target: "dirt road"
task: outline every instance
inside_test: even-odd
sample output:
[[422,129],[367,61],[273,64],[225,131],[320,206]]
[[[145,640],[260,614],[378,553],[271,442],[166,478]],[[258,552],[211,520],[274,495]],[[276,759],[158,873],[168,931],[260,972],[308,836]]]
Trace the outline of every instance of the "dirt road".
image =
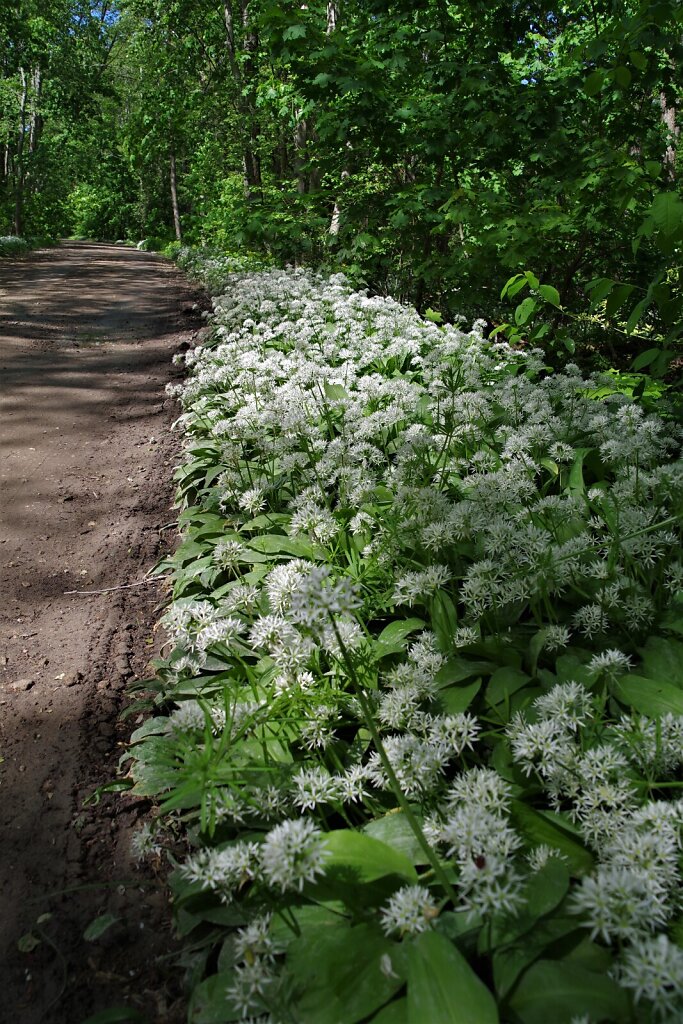
[[[43,251],[19,262],[0,262],[0,759],[0,975],[3,979],[0,1020],[20,1024],[75,1024],[102,1007],[128,1003],[143,1010],[148,1021],[172,1020],[174,992],[163,990],[154,960],[170,944],[163,890],[152,874],[133,867],[129,839],[146,807],[138,801],[106,797],[95,806],[83,806],[84,797],[114,773],[127,727],[117,722],[128,680],[144,669],[153,648],[154,609],[163,596],[159,584],[83,594],[138,582],[155,562],[168,522],[175,440],[168,431],[177,410],[163,390],[175,373],[170,358],[202,325],[194,305],[198,297],[175,268],[158,257],[128,249],[84,243]],[[99,939],[86,943],[82,934],[90,920],[108,911],[120,919]]]

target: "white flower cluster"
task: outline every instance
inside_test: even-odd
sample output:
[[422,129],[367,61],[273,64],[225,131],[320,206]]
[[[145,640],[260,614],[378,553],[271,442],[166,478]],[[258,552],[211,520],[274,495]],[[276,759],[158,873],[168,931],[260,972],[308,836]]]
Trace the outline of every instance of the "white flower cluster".
[[[594,745],[584,747],[597,711],[595,698],[582,685],[572,682],[557,686],[534,702],[537,721],[529,722],[519,714],[508,729],[513,755],[525,772],[537,774],[556,809],[565,808],[579,826],[588,845],[594,848],[598,862],[595,871],[582,879],[571,897],[571,910],[582,917],[593,937],[625,949],[618,968],[621,983],[652,1003],[660,1019],[675,1020],[683,1008],[683,960],[664,932],[679,907],[681,838],[683,830],[683,800],[642,801],[635,784],[638,771],[662,782],[676,774],[683,763],[683,719],[667,713],[656,721],[640,716],[624,717]],[[628,667],[617,651],[594,658],[591,664],[595,672]]]
[[262,843],[239,841],[225,847],[205,848],[185,861],[182,871],[188,879],[216,892],[228,904],[244,886],[257,879],[280,891],[300,891],[306,882],[311,882],[324,873],[324,863],[328,854],[323,835],[309,818],[282,822],[266,834]]
[[454,858],[459,868],[458,885],[465,906],[472,916],[481,915],[487,917],[516,912],[523,902],[522,891],[524,876],[518,868],[515,856],[523,843],[509,822],[510,787],[494,769],[475,768],[457,777],[450,786],[446,803],[442,810],[442,822],[436,831],[437,840],[446,845],[448,855]]
[[[679,1005],[681,955],[663,934],[678,906],[681,805],[644,798],[643,786],[674,776],[683,764],[683,724],[677,716],[608,718],[606,693],[631,666],[633,649],[683,587],[678,516],[683,494],[678,428],[618,394],[599,402],[589,396],[601,381],[570,365],[561,373],[541,376],[542,356],[485,341],[480,330],[432,324],[393,300],[351,291],[342,274],[323,277],[300,269],[234,273],[215,303],[213,343],[186,354],[193,375],[179,389],[192,473],[179,479],[187,516],[200,493],[225,534],[211,533],[196,567],[183,568],[191,595],[203,587],[207,599],[179,596],[164,618],[173,645],[168,675],[182,695],[167,727],[172,735],[213,732],[219,740],[249,737],[249,752],[237,751],[235,775],[244,767],[245,785],[214,789],[211,812],[218,823],[271,825],[261,842],[236,841],[198,852],[183,867],[184,874],[228,902],[255,884],[277,894],[297,894],[325,872],[326,843],[314,820],[376,813],[398,781],[403,796],[419,807],[432,850],[453,863],[456,895],[472,919],[519,912],[530,875],[559,854],[552,847],[533,847],[513,825],[511,787],[496,770],[478,763],[490,755],[481,723],[467,710],[450,711],[444,693],[456,648],[470,658],[512,642],[514,629],[538,628],[537,659],[580,643],[583,672],[546,690],[504,726],[487,717],[518,768],[556,811],[569,816],[595,854],[596,870],[574,886],[570,905],[597,939],[621,948],[620,983],[658,1009]],[[236,975],[229,996],[242,1014],[261,1013],[277,982],[267,918],[254,920],[236,939]],[[439,909],[429,889],[420,884],[399,888],[379,913],[388,935],[411,936],[429,928]],[[411,617],[412,643],[403,638],[385,656],[371,629],[398,608],[397,618]],[[205,694],[182,685],[221,668],[230,700],[209,685]],[[366,705],[374,710],[378,750],[361,730]],[[259,743],[268,756],[268,784],[252,770]],[[219,260],[208,271],[223,284],[228,267]]]

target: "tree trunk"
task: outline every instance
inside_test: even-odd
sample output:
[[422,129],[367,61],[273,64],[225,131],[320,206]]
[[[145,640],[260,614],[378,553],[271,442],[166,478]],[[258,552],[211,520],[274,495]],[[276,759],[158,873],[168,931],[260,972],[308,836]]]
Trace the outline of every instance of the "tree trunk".
[[182,242],[182,234],[177,192],[176,161],[175,152],[172,148],[170,155],[170,190],[176,241]]
[[32,155],[36,152],[40,139],[42,128],[42,117],[39,110],[42,91],[42,74],[39,66],[32,73],[32,84],[31,111],[29,135],[29,153]]
[[294,132],[294,160],[297,182],[297,190],[299,194],[305,194],[308,190],[308,182],[303,170],[306,160],[305,156],[308,134],[306,119],[298,112]]
[[257,113],[253,100],[253,89],[256,72],[256,56],[258,49],[258,36],[250,17],[249,0],[240,0],[240,17],[243,33],[243,49],[246,58],[241,68],[237,58],[237,44],[235,34],[235,21],[232,0],[226,0],[223,7],[228,59],[236,90],[235,106],[244,123],[243,148],[243,157],[242,161],[245,193],[246,199],[251,199],[260,191],[262,184],[261,168],[258,147],[260,131]]
[[26,126],[26,113],[28,86],[27,79],[24,69],[20,68],[22,87],[20,102],[20,120],[15,165],[14,186],[15,190],[14,199],[13,233],[18,236],[22,235],[23,225],[24,181],[25,177],[24,168],[24,145]]
[[[338,28],[339,14],[339,9],[336,0],[328,0],[327,7],[327,24],[326,31],[327,35],[332,34]],[[341,222],[341,209],[339,196],[335,200],[332,216],[328,231],[331,236],[338,236]],[[344,164],[340,177],[342,183],[349,177],[350,173],[348,167],[348,157],[345,157]],[[350,144],[347,140],[346,145],[347,152],[350,148]]]

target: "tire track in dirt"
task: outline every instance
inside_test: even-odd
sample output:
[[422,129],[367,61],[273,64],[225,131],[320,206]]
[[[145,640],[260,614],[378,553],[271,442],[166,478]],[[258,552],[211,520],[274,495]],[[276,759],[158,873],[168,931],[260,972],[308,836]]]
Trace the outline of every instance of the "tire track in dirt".
[[[127,1000],[154,1021],[174,1020],[176,995],[157,961],[171,946],[162,879],[133,867],[129,837],[146,807],[143,801],[105,797],[95,806],[82,804],[96,785],[112,777],[132,723],[118,722],[128,680],[144,672],[158,642],[152,633],[156,607],[164,595],[159,583],[87,596],[67,593],[125,586],[142,578],[158,557],[169,518],[172,468],[178,451],[169,427],[178,411],[163,389],[176,374],[171,355],[194,341],[200,326],[199,297],[172,265],[151,254],[105,245],[70,243],[20,261],[0,262],[0,758],[0,973],[4,981],[0,1020],[33,1024],[76,1024],[92,1012]],[[117,915],[119,921],[98,942],[83,942],[84,926],[104,911]],[[29,933],[41,942],[23,952],[18,944]]]

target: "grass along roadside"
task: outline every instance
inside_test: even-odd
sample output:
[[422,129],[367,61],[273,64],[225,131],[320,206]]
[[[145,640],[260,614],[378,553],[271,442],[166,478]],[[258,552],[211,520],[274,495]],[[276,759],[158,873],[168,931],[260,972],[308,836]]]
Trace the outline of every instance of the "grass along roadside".
[[190,850],[172,876],[178,927],[187,938],[191,1021],[411,1022],[674,1021],[683,1013],[683,930],[679,916],[683,687],[680,428],[663,401],[654,409],[611,390],[609,378],[584,378],[577,366],[548,374],[541,351],[519,351],[484,340],[478,327],[438,326],[392,300],[352,291],[341,274],[325,277],[300,270],[238,270],[211,257],[206,274],[214,293],[213,342],[185,355],[191,376],[175,388],[187,447],[177,475],[181,544],[162,569],[173,573],[173,601],[163,618],[173,642],[153,682],[155,713],[133,736],[129,768],[136,792],[160,803],[159,828],[140,836],[139,850],[158,850],[181,827]]

